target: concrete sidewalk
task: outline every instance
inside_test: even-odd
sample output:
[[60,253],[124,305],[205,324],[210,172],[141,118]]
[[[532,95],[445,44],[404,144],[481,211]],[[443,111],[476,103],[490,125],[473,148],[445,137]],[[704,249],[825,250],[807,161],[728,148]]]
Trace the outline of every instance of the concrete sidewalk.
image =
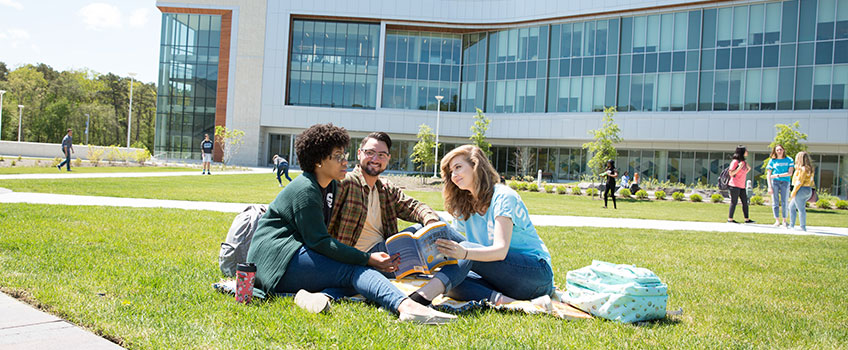
[[[778,228],[765,224],[730,224],[723,222],[704,222],[661,220],[593,217],[541,215],[531,215],[531,219],[536,226],[629,228],[664,230],[684,230],[699,231],[786,234],[816,235],[848,237],[848,228],[808,226],[806,232],[789,229]],[[168,208],[192,210],[206,210],[235,213],[241,212],[251,203],[231,203],[129,198],[36,193],[16,192],[0,189],[0,203],[22,203],[76,205],[134,207],[155,208]],[[451,217],[445,212],[438,212],[445,217]]]
[[39,350],[67,350],[72,349],[111,350],[124,348],[95,334],[74,325],[62,319],[36,309],[29,305],[3,293],[0,293],[0,349]]
[[[195,170],[188,171],[138,172],[102,173],[83,173],[60,171],[53,173],[23,174],[4,174],[0,175],[0,180],[33,179],[60,179],[99,178],[126,178],[149,177],[189,176],[207,176]],[[247,168],[247,170],[236,170],[218,171],[208,176],[224,175],[236,175],[245,174],[264,173],[273,174],[269,168]]]

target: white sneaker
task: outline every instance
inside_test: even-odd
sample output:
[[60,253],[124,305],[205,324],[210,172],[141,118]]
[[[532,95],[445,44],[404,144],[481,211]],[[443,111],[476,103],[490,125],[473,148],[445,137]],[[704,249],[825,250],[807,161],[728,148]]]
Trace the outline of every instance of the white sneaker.
[[305,310],[311,313],[320,313],[329,311],[330,307],[330,302],[329,297],[322,293],[311,293],[302,289],[296,293],[294,300],[295,304]]
[[552,301],[549,295],[544,295],[539,297],[538,297],[531,300],[531,304],[538,306],[540,306],[544,308],[546,312],[551,313],[553,310],[553,306]]
[[771,226],[778,227],[781,225],[781,224],[779,220],[778,221],[774,221],[776,222]]
[[421,324],[432,325],[439,325],[448,323],[454,321],[457,317],[457,316],[441,312],[434,310],[430,309],[426,314],[400,313],[399,317],[399,321],[404,322],[409,322]]

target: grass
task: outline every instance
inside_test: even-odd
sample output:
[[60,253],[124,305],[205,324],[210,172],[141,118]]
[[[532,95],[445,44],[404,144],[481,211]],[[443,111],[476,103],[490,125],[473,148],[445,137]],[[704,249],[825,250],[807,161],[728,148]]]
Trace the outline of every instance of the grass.
[[[113,173],[136,172],[165,172],[188,171],[194,171],[197,169],[182,167],[138,167],[134,166],[128,167],[123,167],[119,166],[115,167],[106,166],[98,167],[77,167],[72,164],[72,172],[79,173]],[[26,166],[4,167],[0,167],[0,174],[29,174],[56,173],[60,172],[54,166],[50,166],[50,161],[46,161],[47,166]],[[64,166],[61,172],[65,172]]]
[[685,314],[644,326],[625,325],[601,320],[566,322],[549,317],[481,311],[462,314],[458,322],[443,327],[427,327],[395,322],[396,317],[368,304],[341,302],[327,315],[308,314],[293,305],[291,298],[279,298],[246,306],[236,304],[231,297],[214,292],[209,285],[219,279],[216,255],[234,214],[164,209],[111,208],[13,204],[0,206],[0,285],[5,291],[25,297],[44,308],[133,349],[378,348],[590,348],[844,348],[848,342],[848,281],[843,277],[848,265],[848,240],[831,237],[584,228],[538,228],[553,254],[555,280],[562,286],[567,271],[590,264],[592,259],[634,264],[654,270],[670,287],[669,309],[683,308]]
[[[280,189],[271,171],[267,174],[247,174],[202,176],[180,176],[160,178],[119,178],[12,180],[0,180],[0,186],[14,191],[139,198],[247,203],[270,203],[276,196]],[[700,203],[629,199],[617,198],[618,209],[601,209],[603,202],[595,197],[526,192],[519,192],[532,215],[561,215],[695,221],[725,221],[728,213],[728,204]],[[848,211],[833,209],[828,210],[808,208],[807,223],[812,226],[848,227]],[[441,192],[405,191],[411,196],[426,203],[437,210],[444,210]],[[769,224],[773,222],[771,206],[750,206],[750,218],[762,224]],[[736,215],[737,221],[742,221],[742,206],[737,206]]]

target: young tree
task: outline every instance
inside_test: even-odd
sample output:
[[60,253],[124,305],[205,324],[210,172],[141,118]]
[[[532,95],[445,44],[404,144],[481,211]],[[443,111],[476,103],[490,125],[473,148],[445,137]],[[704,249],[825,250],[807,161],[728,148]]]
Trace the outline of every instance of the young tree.
[[589,169],[595,174],[599,174],[603,172],[606,161],[617,157],[617,151],[614,145],[623,141],[620,135],[620,128],[614,121],[614,116],[616,112],[616,107],[604,108],[604,114],[601,127],[596,130],[589,131],[595,141],[584,143],[582,147],[589,150],[593,155],[587,164]]
[[512,162],[516,170],[521,177],[527,176],[527,175],[530,170],[531,165],[535,163],[535,154],[531,153],[528,147],[524,146],[522,147],[517,147]]
[[419,126],[419,131],[417,135],[418,141],[413,147],[413,151],[411,155],[413,162],[418,163],[420,171],[425,171],[425,168],[431,165],[437,166],[434,151],[436,150],[433,148],[438,146],[435,142],[435,135],[430,127],[424,123]]
[[[775,125],[777,132],[773,141],[769,145],[769,150],[779,144],[783,146],[786,157],[794,158],[797,153],[802,151],[806,151],[809,147],[801,141],[807,140],[808,135],[799,131],[800,123],[797,121],[791,125],[783,124],[779,124]],[[763,163],[762,168],[765,173],[770,158],[766,158]]]
[[477,108],[474,122],[471,128],[472,135],[469,139],[486,154],[487,157],[490,157],[492,153],[491,149],[491,143],[487,142],[485,135],[491,120],[484,115],[481,109]]
[[226,166],[232,158],[238,151],[240,147],[244,142],[243,139],[245,132],[241,130],[235,129],[228,130],[225,126],[215,125],[215,140],[223,148],[223,156],[222,163]]

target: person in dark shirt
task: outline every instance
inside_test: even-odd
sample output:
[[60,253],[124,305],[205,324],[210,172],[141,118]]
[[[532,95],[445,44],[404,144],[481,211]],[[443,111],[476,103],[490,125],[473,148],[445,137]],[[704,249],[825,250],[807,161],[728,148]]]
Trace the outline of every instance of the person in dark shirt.
[[212,157],[212,152],[214,147],[214,143],[210,139],[208,134],[204,134],[204,140],[200,143],[202,154],[202,164],[203,174],[211,175],[211,170],[210,172]]
[[65,160],[56,167],[61,171],[62,166],[66,165],[67,171],[71,171],[70,166],[71,162],[70,161],[70,156],[71,152],[74,152],[72,145],[72,135],[73,131],[69,128],[67,131],[67,135],[63,138],[61,146],[63,154],[65,155]]
[[608,160],[606,164],[606,169],[603,174],[606,178],[606,182],[604,192],[604,206],[603,208],[607,209],[608,199],[611,196],[615,209],[617,209],[617,206],[615,198],[616,182],[618,175],[618,173],[614,165],[614,160]]

